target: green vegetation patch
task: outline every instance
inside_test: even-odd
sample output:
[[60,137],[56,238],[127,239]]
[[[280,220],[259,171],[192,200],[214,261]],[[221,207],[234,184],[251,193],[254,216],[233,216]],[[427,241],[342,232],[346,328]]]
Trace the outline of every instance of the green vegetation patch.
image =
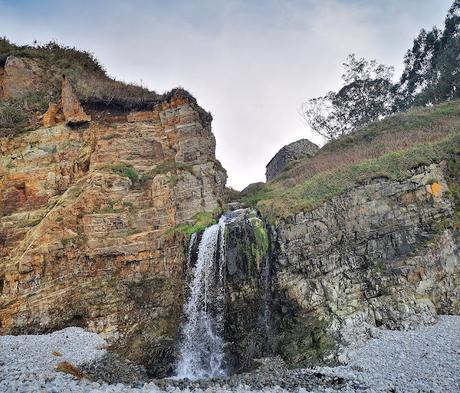
[[28,119],[26,114],[21,107],[14,102],[0,102],[0,128],[4,133],[6,129],[11,131],[25,129],[27,125]]
[[151,175],[167,174],[170,173],[177,174],[178,171],[187,171],[191,172],[192,170],[191,166],[188,165],[183,163],[179,163],[174,160],[175,159],[171,159],[163,162],[154,168]]
[[113,165],[109,168],[111,168],[112,172],[124,177],[128,177],[133,183],[137,181],[139,179],[139,175],[138,173],[132,165],[127,164],[123,162],[121,162]]
[[269,237],[262,220],[256,217],[254,217],[249,220],[253,228],[257,246],[262,252],[264,254],[268,252],[269,246]]
[[216,212],[199,212],[193,217],[194,223],[190,225],[184,224],[175,226],[167,230],[163,235],[167,236],[177,232],[185,234],[189,239],[192,234],[202,231],[209,226],[213,225],[217,222],[215,218],[218,213]]
[[193,171],[191,166],[183,163],[177,162],[173,159],[169,159],[157,165],[154,169],[147,173],[143,174],[140,178],[140,182],[143,183],[154,178],[155,176],[160,175],[169,175],[169,181],[172,186],[176,185],[180,179],[180,171],[187,171],[193,174]]
[[399,113],[376,122],[372,123],[368,126],[357,130],[343,137],[332,141],[324,146],[321,150],[323,152],[341,152],[345,149],[351,146],[361,146],[368,145],[383,137],[387,138],[383,143],[393,143],[389,138],[404,138],[408,133],[414,140],[416,135],[427,134],[441,134],[446,135],[459,129],[460,123],[460,101],[456,100],[447,102],[431,107],[416,107],[412,108],[406,112]]
[[406,149],[389,153],[374,159],[366,160],[354,165],[338,170],[318,173],[306,179],[302,179],[296,182],[292,179],[283,179],[269,183],[256,185],[242,192],[242,202],[255,207],[265,216],[272,221],[290,216],[299,212],[312,210],[328,200],[349,190],[366,181],[374,178],[383,177],[393,180],[402,180],[410,176],[410,170],[417,167],[437,162],[458,154],[460,146],[460,134],[456,133],[435,143],[422,144]]
[[51,42],[41,45],[30,46],[28,45],[20,46],[10,43],[6,38],[0,38],[0,61],[5,61],[8,56],[13,55],[17,57],[24,57],[44,60],[50,65],[59,66],[60,69],[68,69],[78,66],[101,75],[105,75],[105,71],[94,55],[86,51],[78,50],[74,48],[62,45],[55,42]]

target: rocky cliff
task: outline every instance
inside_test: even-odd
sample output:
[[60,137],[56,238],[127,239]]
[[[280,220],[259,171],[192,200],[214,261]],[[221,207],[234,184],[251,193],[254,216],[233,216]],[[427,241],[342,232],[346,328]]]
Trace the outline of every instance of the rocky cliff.
[[[446,177],[450,171],[446,162],[412,169],[408,177],[400,181],[376,178],[335,197],[312,210],[306,210],[274,222],[265,217],[267,225],[251,226],[251,220],[258,219],[256,213],[244,210],[228,229],[227,252],[227,288],[229,292],[227,323],[230,342],[237,343],[245,350],[236,351],[243,367],[249,367],[251,359],[272,354],[280,355],[292,366],[312,366],[320,364],[335,364],[346,359],[349,350],[369,337],[373,327],[384,327],[390,329],[409,329],[419,325],[433,323],[439,314],[460,314],[460,250],[458,242],[458,232],[454,224],[454,206]],[[258,253],[266,256],[267,266],[256,268],[251,255],[258,249],[256,239],[262,232],[267,236],[266,250]],[[260,314],[270,315],[265,325],[261,324]],[[249,279],[255,275],[248,271],[252,265],[260,280]],[[232,286],[236,276],[243,285]]]
[[[0,245],[0,330],[2,334],[44,332],[71,325],[83,326],[93,331],[108,334],[118,349],[129,357],[149,365],[149,360],[155,359],[151,371],[159,375],[164,374],[180,321],[183,298],[186,243],[184,228],[193,228],[200,214],[211,218],[221,210],[221,200],[226,178],[226,173],[215,158],[215,140],[211,130],[211,116],[198,106],[194,98],[182,90],[175,90],[145,108],[114,112],[112,107],[99,111],[89,106],[85,109],[80,103],[68,79],[61,80],[60,99],[50,102],[46,113],[36,117],[38,124],[28,124],[30,129],[0,139]],[[12,94],[20,96],[34,84],[24,82],[31,76],[46,84],[46,76],[34,61],[10,58],[6,59],[7,73],[0,74],[3,101],[9,104]],[[14,64],[23,71],[15,73],[10,72]]]
[[372,327],[381,326],[391,329],[406,329],[425,323],[432,323],[438,314],[460,314],[460,252],[455,233],[452,229],[453,206],[447,195],[449,190],[444,175],[444,164],[415,169],[412,176],[400,182],[377,179],[335,198],[310,212],[300,213],[274,226],[274,283],[276,303],[278,350],[292,365],[311,365],[323,361],[343,360],[343,349],[365,338]]
[[[73,50],[51,46],[40,48],[19,48],[6,45],[7,56],[2,54],[4,42],[0,42],[0,334],[47,332],[67,326],[82,326],[109,337],[113,351],[146,366],[151,376],[170,376],[176,358],[183,303],[196,249],[188,250],[188,237],[213,223],[224,207],[225,171],[215,157],[215,140],[211,130],[211,117],[186,90],[178,89],[163,95],[111,80],[91,57]],[[283,170],[283,175],[266,184],[253,185],[241,194],[240,202],[254,208],[234,211],[225,233],[225,338],[229,369],[236,372],[251,368],[253,358],[279,354],[293,367],[341,361],[350,345],[366,337],[375,325],[397,330],[433,321],[439,313],[460,313],[459,194],[460,104],[454,102],[394,117],[332,143]]]
[[415,326],[434,322],[439,314],[460,314],[459,182],[460,176],[459,157],[460,145],[459,122],[460,106],[456,101],[437,108],[418,110],[387,120],[327,145],[313,157],[299,162],[284,172],[282,178],[266,184],[254,184],[241,193],[241,202],[256,207],[261,213],[270,235],[270,336],[266,338],[271,353],[280,355],[292,366],[309,366],[344,361],[354,346],[369,337],[374,327],[394,329],[409,329]]

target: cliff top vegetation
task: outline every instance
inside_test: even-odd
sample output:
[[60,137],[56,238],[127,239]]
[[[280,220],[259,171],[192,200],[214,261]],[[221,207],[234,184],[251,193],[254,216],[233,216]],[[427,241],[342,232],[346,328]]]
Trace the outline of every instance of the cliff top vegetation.
[[22,131],[32,124],[37,112],[42,115],[48,108],[50,102],[59,102],[62,76],[66,75],[85,111],[109,111],[113,113],[126,113],[133,110],[144,110],[152,108],[157,103],[170,100],[174,97],[187,98],[198,110],[204,121],[210,121],[212,118],[210,114],[199,107],[194,97],[187,91],[179,87],[161,95],[142,86],[134,83],[127,83],[111,78],[102,65],[92,53],[52,42],[44,44],[24,45],[15,45],[5,38],[0,38],[0,86],[2,73],[9,58],[21,59],[28,74],[28,78],[32,79],[33,85],[17,97],[2,97],[0,88],[0,135],[13,135]]
[[386,178],[394,180],[404,179],[410,175],[411,169],[437,162],[447,160],[449,166],[448,173],[450,177],[452,194],[458,198],[459,157],[460,145],[460,101],[451,101],[431,107],[417,107],[377,122],[328,143],[313,157],[294,162],[274,181],[267,183],[257,183],[249,186],[239,194],[241,201],[248,205],[255,207],[274,220],[287,217],[298,212],[311,210],[333,197],[376,178]]

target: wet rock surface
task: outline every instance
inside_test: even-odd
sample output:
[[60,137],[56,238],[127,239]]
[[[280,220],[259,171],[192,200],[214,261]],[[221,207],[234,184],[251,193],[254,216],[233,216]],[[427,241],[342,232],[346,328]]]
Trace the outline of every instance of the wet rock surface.
[[212,391],[225,390],[239,391],[241,389],[250,389],[256,391],[270,390],[276,388],[289,391],[304,389],[309,391],[323,387],[339,389],[345,386],[345,380],[344,378],[326,374],[312,370],[289,370],[280,358],[265,358],[257,370],[248,373],[236,374],[230,377],[191,381],[189,380],[157,380],[153,382],[158,387],[165,390],[172,387],[182,390],[187,389],[197,389],[205,391],[212,389]]
[[233,372],[249,371],[253,368],[253,359],[268,356],[271,352],[269,340],[269,327],[270,278],[268,254],[269,246],[269,237],[263,221],[256,211],[252,209],[238,209],[227,214],[230,220],[226,225],[226,245],[225,249],[226,269],[225,283],[226,305],[224,314],[225,326],[225,337],[228,362],[228,368]]

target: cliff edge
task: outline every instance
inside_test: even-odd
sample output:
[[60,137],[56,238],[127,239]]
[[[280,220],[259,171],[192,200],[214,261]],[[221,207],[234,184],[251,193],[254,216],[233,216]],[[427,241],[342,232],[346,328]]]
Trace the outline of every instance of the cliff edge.
[[[15,48],[0,64],[0,113],[14,112],[17,120],[4,118],[12,127],[3,126],[0,141],[0,330],[2,334],[41,333],[69,326],[79,326],[107,335],[119,350],[131,349],[125,355],[146,365],[151,358],[156,360],[151,372],[163,376],[170,361],[171,343],[175,340],[180,322],[185,284],[183,271],[186,258],[187,235],[220,213],[226,177],[225,171],[215,157],[215,139],[211,130],[212,116],[202,109],[188,92],[179,88],[162,96],[129,85],[123,93],[123,84],[111,80],[93,64],[82,68],[80,62],[61,73],[65,56],[50,69],[44,68],[51,56],[59,56],[60,48]],[[116,87],[111,102],[101,96],[98,86]],[[94,81],[94,93],[82,97],[82,89]],[[40,107],[31,105],[32,96],[47,101]],[[69,50],[73,57],[83,55]]]

